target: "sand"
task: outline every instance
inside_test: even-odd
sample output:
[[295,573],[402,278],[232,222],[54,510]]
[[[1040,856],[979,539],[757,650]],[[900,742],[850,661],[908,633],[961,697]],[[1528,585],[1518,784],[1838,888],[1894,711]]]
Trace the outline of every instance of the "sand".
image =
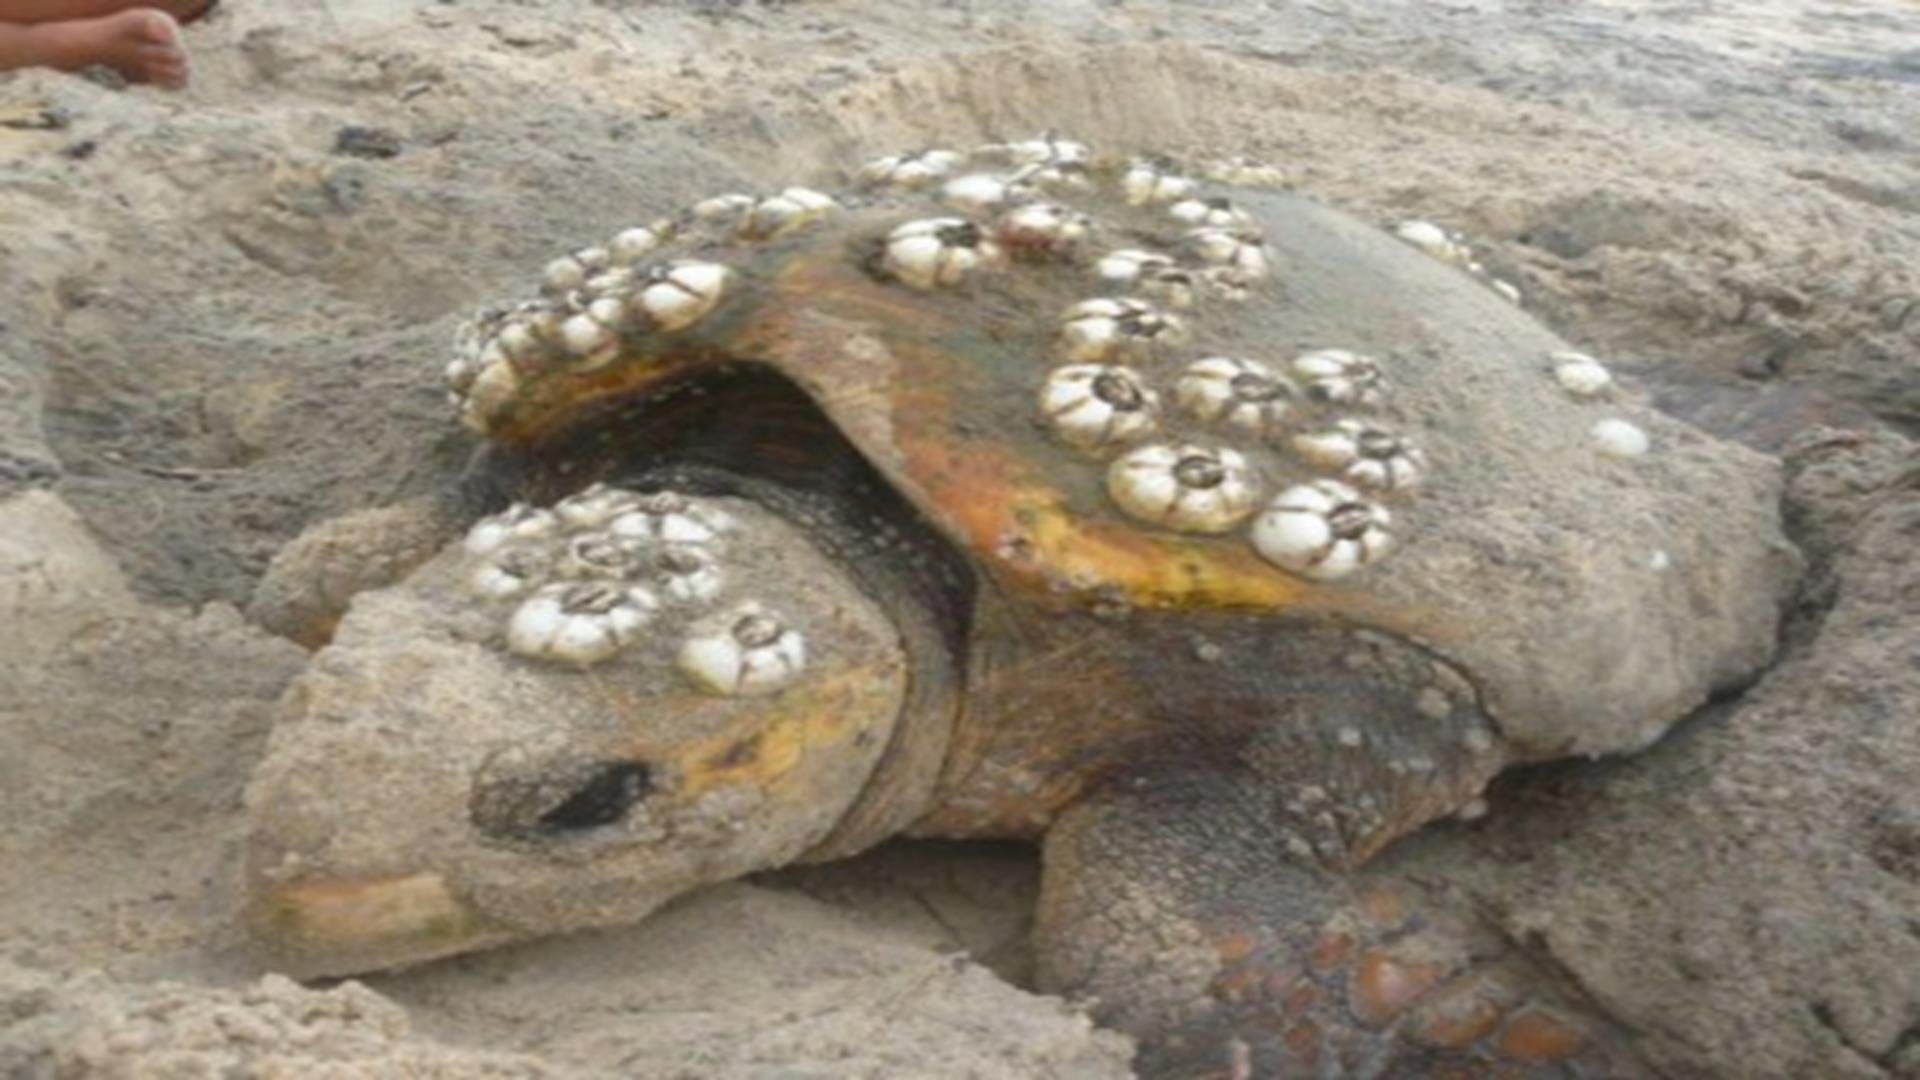
[[1540,319],[1621,371],[1630,392],[1762,450],[1797,449],[1790,519],[1818,569],[1776,671],[1638,760],[1558,766],[1503,783],[1486,824],[1453,830],[1415,854],[1480,891],[1643,1041],[1649,1067],[1674,1075],[1920,1076],[1920,886],[1910,777],[1920,773],[1912,521],[1920,393],[1920,8],[1910,3],[1127,3],[524,3],[359,0],[296,7],[233,0],[188,35],[199,66],[195,89],[172,96],[37,72],[0,76],[0,891],[0,1075],[174,1075],[1125,1076],[1126,1040],[1020,988],[1035,863],[1025,850],[912,845],[694,895],[642,927],[515,948],[337,988],[299,988],[252,965],[230,919],[238,792],[261,748],[270,703],[306,658],[239,615],[271,553],[312,521],[428,491],[460,467],[468,442],[447,420],[436,377],[452,327],[472,306],[513,292],[552,254],[706,194],[800,180],[830,187],[867,156],[929,142],[964,144],[1058,128],[1111,148],[1255,154],[1296,187],[1383,223],[1418,216],[1462,231]]

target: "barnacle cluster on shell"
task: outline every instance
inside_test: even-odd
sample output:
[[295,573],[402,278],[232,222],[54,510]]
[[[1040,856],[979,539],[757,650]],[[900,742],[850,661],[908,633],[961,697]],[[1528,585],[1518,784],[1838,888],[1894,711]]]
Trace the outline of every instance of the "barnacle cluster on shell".
[[[1062,445],[1106,462],[1106,491],[1120,512],[1145,525],[1206,536],[1230,532],[1252,520],[1279,479],[1312,468],[1384,494],[1406,496],[1428,469],[1425,456],[1409,439],[1342,412],[1380,408],[1387,384],[1376,360],[1349,350],[1319,349],[1291,357],[1182,356],[1211,300],[1242,300],[1270,278],[1273,270],[1259,226],[1250,213],[1194,176],[1244,185],[1283,186],[1279,170],[1244,159],[1210,162],[1194,172],[1158,155],[1104,164],[1079,142],[1049,135],[987,146],[967,154],[926,152],[877,159],[858,174],[873,189],[931,188],[947,216],[904,221],[883,238],[877,263],[882,277],[922,290],[958,284],[983,267],[1009,272],[1009,261],[1044,255],[1090,266],[1100,293],[1063,310],[1051,352],[1056,365],[1039,373],[1034,405],[1047,432]],[[1386,553],[1388,516],[1381,509],[1356,547],[1337,537],[1323,557],[1265,556],[1288,570],[1324,579],[1339,577]],[[1072,205],[1072,196],[1095,180],[1105,180],[1135,216],[1131,222],[1099,222]],[[1098,251],[1094,246],[1109,235],[1127,235],[1131,244]],[[1290,451],[1294,460],[1276,477],[1267,461]]]
[[471,601],[501,616],[501,642],[506,650],[532,660],[582,669],[611,660],[652,634],[679,638],[671,651],[676,664],[698,687],[719,694],[769,694],[800,676],[806,664],[804,633],[780,613],[735,591],[725,559],[728,540],[739,524],[712,501],[672,491],[643,492],[597,483],[546,508],[517,504],[473,524],[462,546],[470,561],[463,580]]
[[[1059,313],[1049,364],[1036,364],[1035,404],[1041,423],[1058,442],[1105,463],[1108,494],[1121,513],[1150,526],[1207,535],[1242,529],[1258,554],[1287,571],[1326,581],[1354,572],[1393,548],[1388,511],[1369,499],[1407,499],[1426,479],[1430,465],[1417,440],[1377,416],[1388,407],[1390,386],[1380,361],[1350,349],[1326,347],[1288,355],[1219,356],[1188,348],[1219,300],[1239,300],[1268,285],[1275,269],[1256,218],[1208,183],[1285,187],[1280,169],[1242,157],[1187,166],[1157,155],[1103,161],[1083,144],[1052,133],[963,151],[929,148],[874,159],[856,171],[860,203],[904,208],[867,249],[874,276],[919,291],[958,286],[982,273],[1029,274],[1025,261],[1067,262],[1092,271],[1090,296]],[[677,333],[698,323],[724,302],[733,274],[722,262],[672,247],[685,234],[738,245],[792,232],[839,210],[836,198],[792,186],[765,197],[733,192],[701,200],[679,216],[623,230],[603,245],[578,249],[544,268],[539,298],[488,313],[467,328],[447,376],[467,420],[484,430],[496,408],[550,370],[591,370],[636,335]],[[651,515],[603,489],[577,496],[548,512],[520,511],[490,524],[486,536],[515,547],[475,577],[475,589],[488,596],[529,595],[558,572],[601,581],[626,580],[626,555],[663,607],[724,597],[724,570],[711,547],[723,532],[693,515]],[[715,629],[694,678],[715,685],[754,686],[804,657],[782,650],[749,663],[751,648]],[[1510,293],[1511,286],[1489,279],[1464,240],[1429,222],[1410,221],[1393,230],[1401,239]],[[1549,369],[1570,395],[1601,397],[1612,381],[1601,364],[1579,354],[1555,354]],[[613,545],[655,545],[644,557],[594,543],[534,556],[520,549],[578,529],[599,529]],[[1646,436],[1623,421],[1600,421],[1591,434],[1601,452],[1625,456],[1646,452]],[[1108,185],[1126,221],[1099,221],[1073,203],[1095,184]]]

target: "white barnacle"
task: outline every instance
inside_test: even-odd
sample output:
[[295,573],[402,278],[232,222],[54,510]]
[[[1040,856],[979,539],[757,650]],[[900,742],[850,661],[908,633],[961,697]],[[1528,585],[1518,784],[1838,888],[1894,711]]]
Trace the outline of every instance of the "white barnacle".
[[791,683],[806,666],[806,649],[803,634],[759,603],[748,601],[696,625],[677,655],[680,669],[706,691],[722,695],[754,695],[772,693]]
[[[488,360],[484,349],[477,357],[464,354],[457,355],[448,362],[443,372],[445,381],[456,398],[464,395]],[[504,361],[503,355],[500,360]]]
[[716,597],[725,581],[718,560],[705,548],[693,544],[671,543],[664,545],[652,554],[650,564],[652,577],[670,600],[682,603],[704,603]]
[[1198,297],[1201,279],[1188,269],[1172,266],[1145,268],[1135,282],[1134,291],[1174,310],[1186,310],[1193,307]]
[[858,178],[865,183],[911,190],[946,176],[963,161],[961,155],[953,151],[934,149],[928,149],[903,154],[886,156],[869,163],[860,169]]
[[1039,410],[1054,434],[1068,444],[1084,450],[1097,450],[1138,439],[1152,433],[1158,425],[1159,400],[1135,371],[1119,365],[1075,364],[1059,367],[1050,373],[1039,394]]
[[1085,163],[1090,157],[1090,150],[1085,144],[1061,138],[1055,133],[1049,132],[1035,138],[1008,144],[997,144],[981,148],[979,153],[991,156],[1004,156],[1015,165]]
[[1108,494],[1125,513],[1137,519],[1183,532],[1215,534],[1227,531],[1251,514],[1258,496],[1256,480],[1244,456],[1231,448],[1196,445],[1151,444],[1130,452],[1111,463],[1107,477]]
[[1555,379],[1569,393],[1578,397],[1596,397],[1606,392],[1613,384],[1611,373],[1600,361],[1588,355],[1576,352],[1564,351],[1551,353],[1549,357]]
[[1302,392],[1294,382],[1257,361],[1224,357],[1208,357],[1190,364],[1175,383],[1175,399],[1188,413],[1205,422],[1220,423],[1256,436],[1270,437],[1280,432]]
[[1029,188],[1047,191],[1071,190],[1082,191],[1089,190],[1093,185],[1088,169],[1084,164],[1076,161],[1026,164],[1016,169],[1007,179],[1016,189]]
[[1291,369],[1304,385],[1308,396],[1317,401],[1342,404],[1377,405],[1384,398],[1385,382],[1378,364],[1371,358],[1343,349],[1320,349],[1305,353],[1293,360]]
[[636,298],[638,306],[658,329],[664,332],[674,332],[689,326],[711,312],[718,303],[732,272],[720,264],[691,260],[677,260],[652,267],[640,277]]
[[624,512],[612,519],[609,528],[617,537],[685,544],[708,544],[733,528],[734,522],[730,515],[712,505],[694,500],[675,492],[661,491],[638,496]]
[[660,606],[658,601],[646,589],[603,582],[564,582],[543,586],[516,609],[508,621],[506,639],[509,650],[526,657],[572,663],[583,667],[608,658],[635,639]]
[[728,193],[700,200],[691,207],[691,215],[700,222],[737,224],[754,208],[756,201],[753,196],[741,193]]
[[[608,359],[619,341],[616,327],[598,318],[589,310],[576,313],[563,320],[559,328],[561,342],[566,351],[574,357],[588,361]],[[616,323],[624,314],[624,308],[610,313]]]
[[1002,256],[1000,249],[973,223],[958,217],[943,217],[906,222],[889,233],[882,255],[882,266],[902,283],[924,290],[957,283],[977,268],[997,264]]
[[1096,273],[1101,279],[1118,284],[1131,284],[1144,272],[1151,269],[1171,268],[1175,265],[1173,259],[1165,255],[1137,249],[1122,249],[1103,256],[1096,262]]
[[1199,279],[1211,294],[1232,302],[1243,302],[1251,295],[1253,279],[1242,271],[1231,266],[1213,266],[1200,271]]
[[1177,317],[1165,314],[1147,302],[1128,298],[1095,298],[1074,305],[1063,312],[1060,342],[1061,353],[1068,361],[1091,362],[1114,358],[1150,357],[1186,340],[1186,327]]
[[538,548],[508,548],[496,557],[483,562],[469,578],[470,589],[483,596],[496,599],[517,595],[538,582],[549,568],[549,559]]
[[470,528],[464,542],[465,550],[473,554],[482,555],[492,552],[509,541],[542,538],[553,533],[559,522],[552,511],[515,502],[502,512],[482,518]]
[[1286,175],[1279,169],[1265,162],[1243,156],[1237,156],[1232,158],[1211,160],[1202,164],[1200,172],[1207,179],[1244,187],[1282,188],[1286,186]]
[[790,187],[757,203],[747,216],[742,228],[747,235],[760,238],[768,238],[784,234],[830,214],[839,208],[839,204],[831,197],[823,193],[803,187]]
[[559,568],[562,576],[577,579],[622,579],[632,576],[641,564],[634,540],[620,538],[604,533],[589,533],[571,537],[567,540],[564,554],[560,557]]
[[1616,418],[1607,418],[1596,422],[1590,430],[1590,434],[1600,452],[1609,456],[1623,458],[1639,457],[1647,453],[1651,445],[1649,437],[1643,429],[1628,421]]
[[1256,231],[1249,229],[1233,229],[1202,227],[1187,233],[1187,243],[1201,260],[1213,266],[1231,267],[1253,281],[1263,278],[1270,272],[1263,240]]
[[1200,198],[1191,198],[1172,203],[1167,212],[1177,221],[1190,226],[1224,229],[1242,227],[1251,224],[1251,217],[1224,196],[1211,196]]
[[597,528],[616,516],[633,508],[640,497],[633,492],[601,483],[594,483],[554,504],[553,511],[568,527],[575,529],[590,529]]
[[461,404],[461,420],[474,429],[483,432],[487,430],[495,413],[512,401],[519,391],[521,380],[513,364],[503,359],[489,364],[481,370],[467,390]]
[[598,247],[587,247],[556,259],[547,264],[542,273],[542,287],[549,295],[562,296],[578,288],[592,275],[606,268],[611,260],[607,249]]
[[969,174],[947,182],[942,188],[940,198],[942,203],[952,208],[971,213],[980,213],[996,209],[1024,195],[1024,190],[994,176],[983,174]]
[[1427,470],[1425,454],[1389,429],[1348,417],[1338,421],[1332,429],[1295,436],[1292,444],[1302,456],[1317,466],[1337,471],[1342,478],[1359,486],[1384,491],[1408,491],[1417,487]]
[[630,266],[654,251],[670,237],[671,227],[662,221],[650,225],[630,227],[616,234],[608,246],[612,263],[616,266]]
[[1432,222],[1421,220],[1406,220],[1395,227],[1395,235],[1403,241],[1421,250],[1432,257],[1446,263],[1464,268],[1471,260],[1471,253],[1457,235],[1451,234]]
[[1384,556],[1392,548],[1389,513],[1383,508],[1362,498],[1355,489],[1339,481],[1321,480],[1290,487],[1274,498],[1255,520],[1249,537],[1256,551],[1265,559],[1284,569],[1318,580],[1339,579]]
[[1191,193],[1195,186],[1192,180],[1175,172],[1173,164],[1165,159],[1143,158],[1132,162],[1120,180],[1124,200],[1130,205],[1139,206],[1178,201]]
[[1009,211],[1000,218],[996,230],[1000,242],[1017,253],[1027,251],[1056,252],[1068,250],[1087,236],[1092,223],[1086,215],[1056,203],[1032,203]]

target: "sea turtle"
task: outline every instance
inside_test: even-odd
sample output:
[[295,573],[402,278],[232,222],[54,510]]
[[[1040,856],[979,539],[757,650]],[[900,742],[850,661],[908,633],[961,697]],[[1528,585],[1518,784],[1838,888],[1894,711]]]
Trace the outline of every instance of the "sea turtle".
[[254,605],[263,621],[322,648],[289,695],[247,799],[249,920],[276,966],[306,975],[364,972],[556,931],[635,920],[692,887],[786,864],[843,857],[894,836],[1027,838],[1044,845],[1035,942],[1041,987],[1091,999],[1101,1017],[1140,1036],[1144,1073],[1255,1076],[1533,1068],[1584,1074],[1622,1067],[1633,1049],[1432,880],[1401,880],[1369,863],[1392,842],[1436,818],[1481,814],[1486,783],[1513,763],[1630,751],[1767,662],[1795,563],[1778,527],[1774,464],[1640,407],[1499,292],[1372,227],[1298,195],[1199,180],[1161,156],[1108,160],[1053,135],[974,151],[922,151],[873,162],[839,198],[804,188],[716,197],[552,262],[536,295],[473,319],[447,372],[457,413],[486,440],[456,492],[319,526],[277,559]]

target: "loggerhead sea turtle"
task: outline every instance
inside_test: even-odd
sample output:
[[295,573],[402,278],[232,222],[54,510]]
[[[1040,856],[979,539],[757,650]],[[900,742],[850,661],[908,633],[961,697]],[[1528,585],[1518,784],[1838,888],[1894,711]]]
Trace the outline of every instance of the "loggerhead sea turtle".
[[291,691],[249,794],[248,919],[274,964],[302,975],[365,972],[552,932],[636,920],[687,889],[786,864],[843,857],[895,835],[1036,839],[1045,865],[1034,943],[1042,988],[1091,998],[1100,1017],[1139,1036],[1147,1075],[1422,1074],[1446,1067],[1591,1075],[1630,1067],[1634,1048],[1431,880],[1401,879],[1369,862],[1427,821],[1484,812],[1483,787],[1513,763],[1630,751],[1766,663],[1795,563],[1778,527],[1773,463],[1643,409],[1498,292],[1380,231],[1302,197],[1234,184],[1259,177],[1243,162],[1196,180],[1162,157],[1107,161],[1051,135],[971,152],[922,151],[869,164],[848,194],[722,195],[553,262],[536,297],[478,315],[446,372],[459,416],[487,440],[459,489],[431,502],[368,511],[316,528],[277,558],[254,604],[257,618],[322,649]]

